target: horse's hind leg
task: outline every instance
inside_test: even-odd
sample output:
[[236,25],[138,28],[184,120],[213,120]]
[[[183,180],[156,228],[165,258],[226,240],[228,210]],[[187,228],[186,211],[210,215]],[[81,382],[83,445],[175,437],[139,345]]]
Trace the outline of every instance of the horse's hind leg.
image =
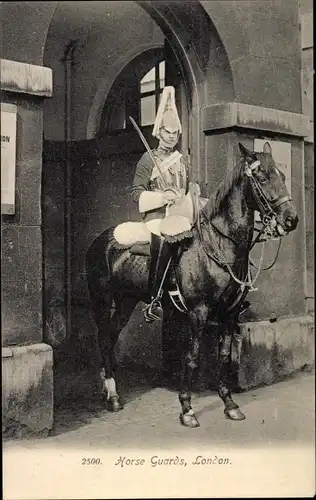
[[118,411],[123,408],[120,402],[116,389],[113,366],[113,350],[114,348],[112,339],[111,324],[112,305],[113,303],[111,295],[104,293],[102,297],[101,294],[98,298],[94,297],[93,304],[95,319],[98,331],[98,341],[102,362],[101,378],[102,382],[102,391],[107,397],[107,404],[109,409],[113,411]]
[[232,358],[231,354],[232,346],[232,337],[235,327],[235,322],[230,323],[221,325],[222,328],[221,337],[219,341],[219,381],[218,392],[220,397],[223,401],[225,406],[224,412],[227,418],[234,420],[244,420],[245,416],[240,410],[238,405],[232,400],[231,389],[232,378],[231,374],[232,368]]
[[207,321],[208,311],[206,304],[202,304],[190,313],[190,319],[192,336],[189,340],[189,346],[183,358],[183,362],[181,382],[181,389],[179,395],[182,411],[180,415],[180,420],[181,424],[187,427],[194,428],[199,427],[199,423],[191,406],[191,395],[193,374],[197,367],[198,367],[200,355],[200,348],[202,336]]
[[120,332],[127,323],[136,304],[135,300],[122,302],[119,298],[115,298],[115,311],[111,317],[113,302],[111,294],[104,294],[100,300],[94,303],[95,317],[98,329],[98,341],[103,363],[103,368],[101,372],[101,376],[103,384],[102,391],[106,396],[107,400],[107,406],[110,411],[118,411],[123,409],[116,390],[116,385],[114,373],[115,360],[114,353],[114,348],[119,336]]

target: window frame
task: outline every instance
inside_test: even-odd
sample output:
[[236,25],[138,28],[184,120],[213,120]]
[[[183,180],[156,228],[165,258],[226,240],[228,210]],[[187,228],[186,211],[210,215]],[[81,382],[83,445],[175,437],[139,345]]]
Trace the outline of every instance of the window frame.
[[[159,98],[162,93],[163,89],[165,86],[165,75],[164,78],[164,82],[163,87],[160,87],[160,66],[162,62],[166,65],[166,63],[165,59],[164,59],[160,61],[156,61],[155,65],[147,72],[144,74],[143,78],[153,69],[155,69],[155,87],[153,91],[140,92],[140,111],[141,109],[141,99],[145,97],[155,96],[155,113],[157,114],[158,109],[159,105]],[[142,126],[154,125],[152,124],[142,125],[141,122],[141,113],[140,115],[140,119],[138,125],[144,127]]]
[[[166,63],[164,46],[159,48],[149,49],[136,57],[125,66],[115,79],[107,96],[103,109],[100,122],[98,137],[102,137],[105,135],[116,135],[120,133],[126,132],[133,127],[127,116],[132,116],[140,128],[150,126],[153,124],[141,125],[141,98],[155,95],[155,110],[156,114],[159,104],[159,98],[165,85],[165,80],[163,88],[160,85],[160,62]],[[141,80],[155,67],[155,89],[141,93]],[[114,118],[116,114],[121,112],[122,108],[120,106],[120,101],[124,101],[125,126],[121,127],[113,127]],[[137,103],[134,102],[137,97]]]

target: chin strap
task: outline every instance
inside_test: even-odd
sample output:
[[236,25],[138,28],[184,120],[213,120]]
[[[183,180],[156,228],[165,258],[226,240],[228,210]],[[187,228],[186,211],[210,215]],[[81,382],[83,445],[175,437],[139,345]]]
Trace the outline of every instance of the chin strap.
[[173,151],[174,147],[169,147],[165,145],[162,144],[162,141],[159,141],[158,147],[157,149],[162,151],[166,153],[171,153]]

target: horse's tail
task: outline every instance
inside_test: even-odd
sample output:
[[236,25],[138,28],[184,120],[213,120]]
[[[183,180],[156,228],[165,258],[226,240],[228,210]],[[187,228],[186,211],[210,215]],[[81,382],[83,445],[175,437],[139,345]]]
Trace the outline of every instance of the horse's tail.
[[103,292],[110,287],[111,273],[111,267],[109,257],[111,247],[111,243],[113,240],[113,228],[109,228],[98,236],[92,243],[87,251],[85,261],[86,273],[90,295],[92,301],[96,294],[101,293],[101,287]]

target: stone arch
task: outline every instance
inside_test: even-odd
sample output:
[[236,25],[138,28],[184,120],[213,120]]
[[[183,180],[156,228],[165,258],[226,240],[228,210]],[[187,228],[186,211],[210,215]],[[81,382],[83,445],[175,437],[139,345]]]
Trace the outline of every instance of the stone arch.
[[[234,43],[231,37],[231,26],[239,22],[238,10],[230,5],[229,9],[221,2],[207,2],[199,1],[181,2],[181,6],[177,6],[177,2],[147,2],[139,1],[135,2],[150,14],[160,28],[173,44],[178,57],[182,59],[182,64],[186,69],[191,85],[195,90],[197,105],[203,106],[206,97],[203,87],[197,92],[201,82],[205,76],[205,69],[201,63],[201,49],[205,52],[206,44],[191,37],[192,31],[192,20],[186,11],[187,7],[197,15],[205,14],[217,35],[218,40],[222,40],[221,45],[221,51],[227,55],[226,63],[212,64],[217,70],[221,65],[227,73],[224,83],[231,85],[230,95],[234,94],[234,84],[230,67],[230,62],[235,60],[237,51],[241,49],[246,53],[248,44],[244,29],[238,29],[238,47],[236,48],[235,38],[236,30],[234,30]],[[2,41],[3,58],[34,64],[42,65],[48,31],[52,23],[57,9],[61,2],[41,2],[35,5],[31,2],[21,2],[9,3],[4,2],[2,6],[2,15],[5,20]],[[89,138],[92,126],[93,118],[96,114],[97,98],[93,103],[87,125],[87,134]],[[195,47],[190,55],[187,49],[190,42]],[[230,20],[229,27],[227,27],[226,19]],[[19,18],[19,24],[15,20]],[[217,101],[223,101],[220,97]],[[16,26],[13,31],[12,26]]]
[[[217,2],[206,2],[193,0],[189,2],[181,2],[181,6],[175,2],[147,2],[139,1],[135,2],[151,16],[169,40],[186,74],[189,85],[188,89],[195,110],[208,104],[232,100],[234,93],[234,84],[229,60],[234,57],[234,45],[230,39],[227,27],[223,23],[223,19],[231,19],[229,24],[233,25],[237,15],[234,8],[229,10]],[[43,61],[48,31],[53,22],[56,11],[63,2],[41,2],[36,5],[32,2],[21,2],[9,3],[2,4],[2,13],[5,20],[2,41],[3,53],[2,57],[28,63],[42,65]],[[216,44],[222,54],[222,61],[214,60],[214,50],[211,56],[209,52],[212,47],[208,40],[207,29],[197,37],[191,15],[199,16],[198,28],[200,31],[202,18],[204,26],[211,26],[212,35],[216,35]],[[92,131],[95,127],[94,122],[99,114],[97,110],[101,103],[98,104],[102,87],[102,81],[92,104],[86,124],[86,138],[91,136]],[[203,85],[210,75],[217,90],[208,91],[209,84]],[[238,30],[242,46],[246,48],[247,44],[243,30]],[[208,72],[205,63],[209,62],[211,57],[213,62]],[[226,87],[226,96],[217,91]]]
[[216,87],[214,99],[217,103],[223,100],[231,100],[234,94],[234,83],[227,49],[222,39],[221,32],[218,28],[219,23],[215,24],[213,20],[200,1],[194,0],[189,2],[179,4],[173,2],[169,5],[163,2],[155,1],[149,3],[140,1],[137,2],[151,15],[170,42],[179,60],[187,74],[193,92],[198,95],[192,97],[197,100],[196,105],[204,106],[209,103],[204,83],[208,80],[209,70],[220,69],[223,74],[222,83],[227,89],[226,98],[221,93],[221,87]]
[[147,50],[161,47],[161,44],[143,44],[135,48],[131,49],[115,62],[111,69],[111,73],[106,73],[100,80],[97,91],[95,95],[91,106],[87,123],[87,139],[93,139],[99,128],[103,108],[108,94],[116,78],[127,64],[129,62]]
[[[174,28],[167,22],[163,13],[159,13],[159,8],[157,11],[152,7],[147,6],[144,2],[138,2],[134,2],[139,5],[152,17],[171,44],[182,69],[186,76],[185,81],[189,81],[191,89],[188,93],[193,99],[197,108],[200,104],[200,97],[198,87],[198,82],[202,80],[202,76],[200,73],[200,68],[196,61],[192,61],[192,55],[188,56],[184,44]],[[110,84],[108,74],[102,78],[99,85],[91,107],[87,124],[87,139],[92,138],[98,128],[103,107],[106,100],[107,94],[113,82],[125,65],[135,57],[150,48],[158,47],[159,45],[154,45],[144,44],[136,49],[128,52],[114,64],[111,73]]]
[[[186,85],[186,93],[189,100],[191,117],[194,122],[194,126],[192,142],[195,146],[193,153],[198,172],[200,172],[199,165],[203,149],[202,136],[201,110],[205,106],[222,102],[227,102],[235,100],[234,82],[226,48],[223,43],[217,29],[202,5],[197,1],[187,3],[186,9],[181,1],[181,6],[176,3],[149,2],[136,1],[152,18],[168,40],[183,73],[183,80]],[[102,111],[110,86],[108,73],[101,80],[92,102],[87,123],[86,138],[91,139],[97,131]],[[111,84],[126,62],[138,54],[132,51],[115,63],[111,72]],[[196,25],[192,24],[192,16],[196,16],[199,21]],[[144,45],[140,48],[139,53],[150,47]],[[201,154],[197,154],[199,150]]]
[[[54,1],[52,2],[41,2],[35,5],[34,2],[28,2],[2,3],[2,15],[5,20],[2,41],[2,57],[28,63],[42,65],[44,54],[47,34],[53,20],[57,8],[62,2]],[[164,2],[165,5],[158,1],[149,2],[135,1],[139,5],[151,15],[165,34],[174,38],[182,51],[182,55],[186,60],[185,65],[191,66],[192,72],[197,75],[195,79],[199,80],[199,70],[198,55],[189,61],[185,54],[188,39],[184,31],[192,25],[192,20],[182,20],[181,16],[175,2]],[[196,13],[204,11],[208,14],[220,37],[223,41],[228,56],[234,58],[234,45],[229,38],[229,31],[223,21],[230,17],[232,25],[237,15],[230,6],[228,15],[227,9],[218,2],[206,2],[202,0],[187,3],[193,5]],[[243,47],[247,46],[246,38],[243,30],[239,30],[239,35]],[[185,10],[183,1],[180,10]]]
[[59,2],[53,1],[51,2],[2,2],[1,11],[3,22],[2,45],[2,57],[6,59],[18,61],[36,65],[43,65],[43,60],[47,34]]
[[[183,81],[187,84],[186,93],[189,98],[191,129],[191,158],[195,166],[197,178],[203,182],[205,178],[205,169],[202,165],[205,145],[202,118],[202,109],[210,104],[231,101],[235,100],[235,94],[233,77],[226,49],[222,41],[220,34],[214,25],[210,17],[198,0],[193,0],[189,2],[163,2],[155,1],[149,2],[137,1],[151,16],[163,32],[173,50],[179,65],[183,72]],[[197,22],[192,22],[193,18]]]
[[[206,77],[204,69],[200,67],[199,60],[206,47],[205,40],[198,40],[194,30],[200,30],[200,23],[194,27],[192,14],[204,13],[204,17],[208,18],[211,28],[215,32],[226,55],[226,63],[222,60],[213,64],[214,71],[207,74],[213,77],[207,85],[207,90],[201,89],[198,102],[203,106],[204,96],[207,104],[234,100],[243,103],[276,108],[282,103],[282,109],[294,112],[301,112],[300,85],[300,49],[296,39],[289,41],[289,32],[292,26],[298,24],[297,0],[289,0],[287,9],[283,3],[270,0],[263,2],[249,2],[242,6],[237,2],[214,2],[207,0],[192,0],[185,2],[164,2],[153,0],[152,2],[142,1],[136,2],[152,16],[167,36],[173,39],[184,60],[184,66],[192,66],[198,84],[201,76]],[[47,34],[57,8],[62,2],[2,2],[1,8],[3,21],[2,46],[2,57],[42,66]],[[220,92],[219,98],[212,94],[211,87],[231,89],[223,97]],[[185,53],[190,44],[196,54],[188,61]],[[269,35],[262,40],[263,32]],[[281,73],[287,77],[280,80]],[[223,81],[223,73],[227,73]]]

